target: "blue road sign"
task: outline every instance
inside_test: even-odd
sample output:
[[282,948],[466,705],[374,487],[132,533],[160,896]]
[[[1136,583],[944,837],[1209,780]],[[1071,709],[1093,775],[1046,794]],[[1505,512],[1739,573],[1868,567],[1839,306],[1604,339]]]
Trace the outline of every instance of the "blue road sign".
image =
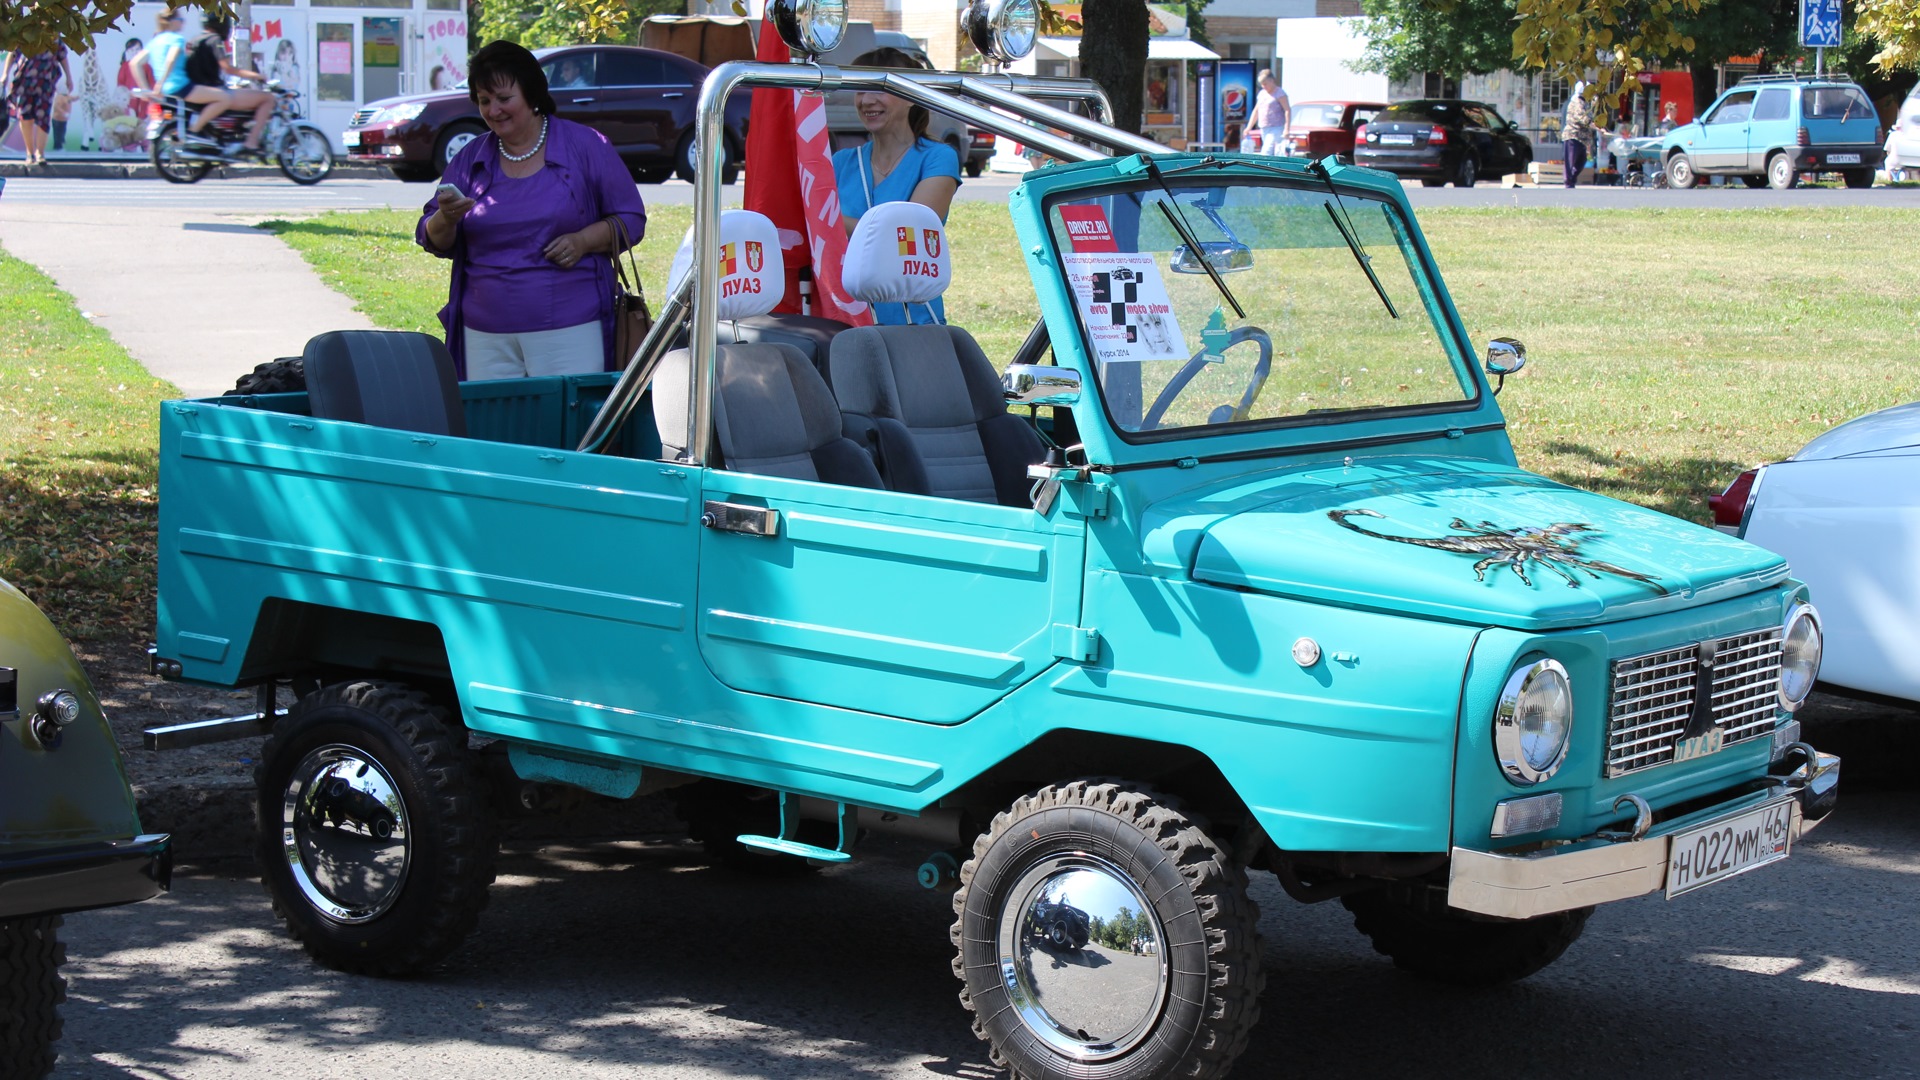
[[1837,48],[1841,46],[1841,30],[1842,0],[1801,0],[1800,13],[1800,44],[1804,47]]

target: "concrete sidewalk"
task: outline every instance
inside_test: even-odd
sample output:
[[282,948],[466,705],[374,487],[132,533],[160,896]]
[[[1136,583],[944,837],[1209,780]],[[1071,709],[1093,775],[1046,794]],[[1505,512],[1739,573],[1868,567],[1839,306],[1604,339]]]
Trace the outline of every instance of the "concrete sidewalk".
[[342,295],[328,288],[300,256],[252,223],[269,215],[214,215],[204,211],[68,207],[0,202],[0,248],[42,270],[153,374],[171,382],[190,398],[230,391],[236,379],[263,361],[300,354],[308,338],[327,330],[371,328],[371,323]]

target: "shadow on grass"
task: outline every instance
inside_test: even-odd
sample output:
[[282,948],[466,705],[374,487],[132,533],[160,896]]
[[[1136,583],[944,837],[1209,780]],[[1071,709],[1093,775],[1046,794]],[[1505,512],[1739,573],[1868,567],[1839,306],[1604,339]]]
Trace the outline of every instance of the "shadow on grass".
[[69,637],[82,640],[146,635],[152,626],[157,548],[156,453],[148,449],[11,455],[0,470],[0,575],[34,599]]
[[1710,524],[1711,516],[1706,497],[1721,491],[1749,465],[1726,458],[1649,458],[1617,457],[1590,446],[1569,442],[1551,442],[1539,448],[1545,460],[1535,463],[1536,471],[1559,482],[1587,489],[1696,523]]

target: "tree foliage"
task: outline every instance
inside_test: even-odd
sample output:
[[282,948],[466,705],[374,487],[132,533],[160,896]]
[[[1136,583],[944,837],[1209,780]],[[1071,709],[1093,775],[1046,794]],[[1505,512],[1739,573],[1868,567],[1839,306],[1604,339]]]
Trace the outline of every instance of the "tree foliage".
[[1616,102],[1631,90],[1638,74],[1664,59],[1695,50],[1696,41],[1684,31],[1679,21],[1699,14],[1708,0],[1514,0],[1517,20],[1512,36],[1512,57],[1570,82],[1590,80],[1588,97]]
[[1365,18],[1360,27],[1367,46],[1358,67],[1382,73],[1398,82],[1429,72],[1442,72],[1452,76],[1491,73],[1511,66],[1514,10],[1512,0],[1361,0]]
[[[133,11],[135,0],[100,0],[90,3],[63,3],[50,0],[0,0],[0,49],[31,54],[49,51],[61,43],[78,53],[91,49],[94,36],[107,31]],[[197,7],[231,16],[236,4],[209,0],[203,3],[180,5]]]
[[469,6],[470,44],[475,48],[495,40],[512,41],[530,48],[596,43],[636,44],[640,23],[650,15],[684,13],[686,0],[484,0]]
[[1902,68],[1911,69],[1920,68],[1920,3],[1915,0],[1853,0],[1856,32],[1872,37],[1880,47],[1873,55],[1872,62],[1885,73]]

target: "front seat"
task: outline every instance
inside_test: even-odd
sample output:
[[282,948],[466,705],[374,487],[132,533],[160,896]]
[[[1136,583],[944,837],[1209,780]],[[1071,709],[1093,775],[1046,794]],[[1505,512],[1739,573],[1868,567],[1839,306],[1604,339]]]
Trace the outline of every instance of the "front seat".
[[[842,435],[840,411],[819,372],[799,349],[787,344],[721,342],[715,370],[714,418],[717,453],[709,464],[735,471],[871,488],[884,486],[869,454]],[[765,215],[743,209],[723,212],[720,225],[719,319],[724,322],[762,316],[781,301],[785,279],[775,227]],[[651,382],[652,407],[665,458],[680,458],[685,452],[691,360],[690,350],[678,349],[664,356]],[[682,273],[691,271],[691,231],[674,263]]]
[[316,418],[342,420],[417,432],[464,437],[467,431],[465,414],[451,356],[442,340],[416,331],[330,331],[311,338],[302,353],[311,413]]
[[[962,328],[936,324],[858,327],[835,336],[831,348],[832,381],[848,437],[867,446],[876,456],[886,482],[892,490],[1020,507],[1032,506],[1027,466],[1042,461],[1046,448],[1032,427],[1007,412],[1000,376],[969,333]],[[950,265],[944,228],[933,209],[910,201],[876,205],[863,215],[850,241],[842,276],[849,294],[868,303],[901,303],[928,311],[950,281]]]

